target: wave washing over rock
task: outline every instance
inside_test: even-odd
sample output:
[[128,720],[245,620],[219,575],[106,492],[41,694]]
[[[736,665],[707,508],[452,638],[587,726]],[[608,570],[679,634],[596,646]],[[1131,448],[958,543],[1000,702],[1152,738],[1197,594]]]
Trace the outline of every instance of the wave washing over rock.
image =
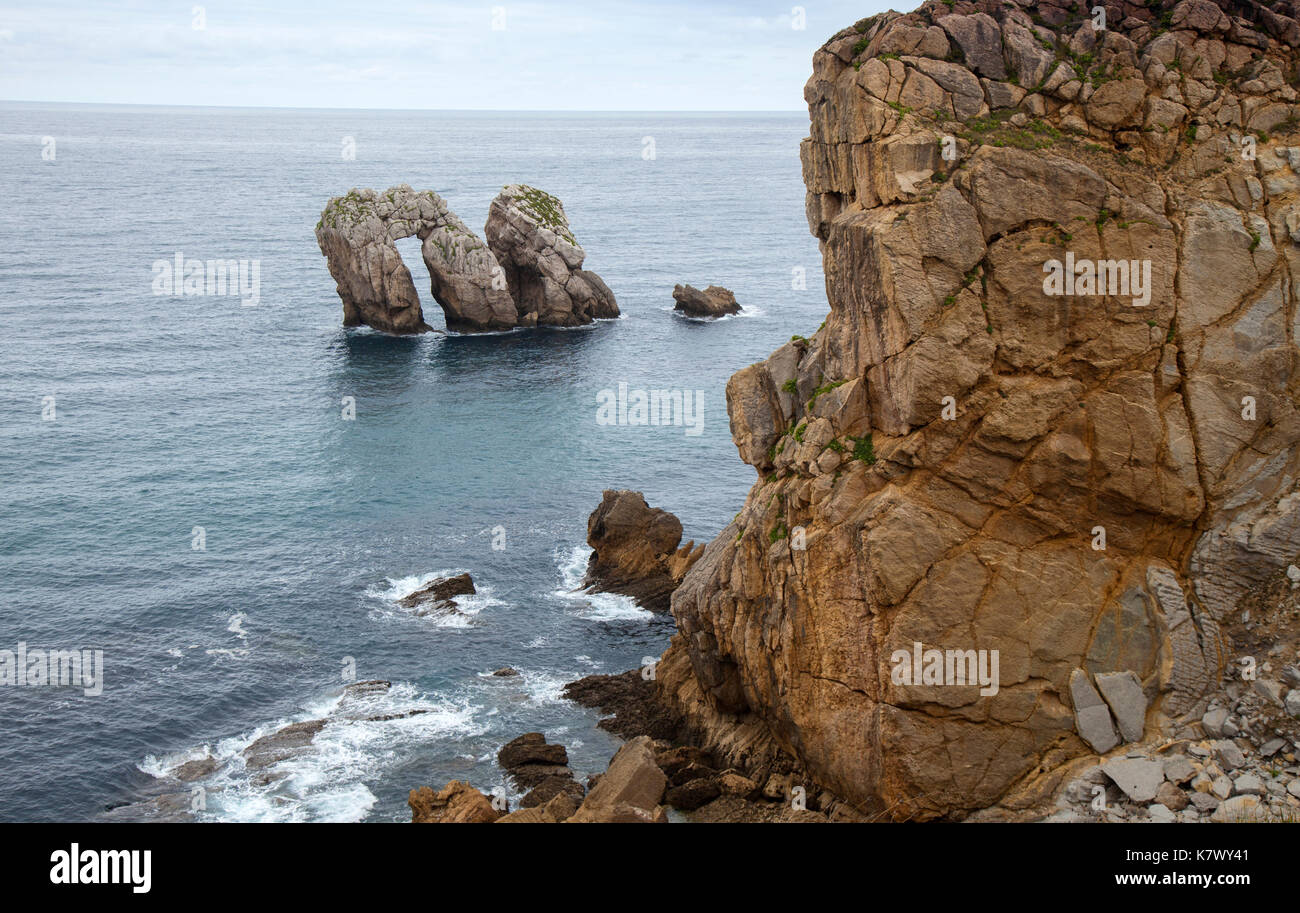
[[[1300,108],[1296,103],[1298,14],[1292,2],[1105,3],[1105,30],[1082,4],[1022,2],[928,2],[911,14],[883,13],[836,34],[816,55],[806,91],[812,131],[802,148],[809,225],[822,247],[831,315],[809,339],[798,338],[730,380],[726,395],[736,446],[760,475],[738,517],[707,547],[671,599],[679,630],[658,668],[659,696],[684,718],[691,737],[730,764],[752,770],[792,759],[802,777],[866,814],[896,819],[958,818],[987,807],[1027,808],[1052,796],[1074,763],[1115,742],[1204,737],[1201,721],[1232,657],[1222,631],[1245,599],[1295,559],[1300,546],[1295,263],[1300,232]],[[995,690],[898,673],[914,650],[997,652]]]

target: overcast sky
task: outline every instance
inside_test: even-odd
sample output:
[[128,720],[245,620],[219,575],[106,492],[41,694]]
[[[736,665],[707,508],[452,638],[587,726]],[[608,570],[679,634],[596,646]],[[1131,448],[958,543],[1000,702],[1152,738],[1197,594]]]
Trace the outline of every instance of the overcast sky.
[[294,2],[95,0],[0,0],[0,99],[106,103],[375,108],[575,110],[800,110],[812,52],[837,30],[889,6],[880,0],[769,0],[661,0],[527,0],[450,3],[413,0],[298,0]]

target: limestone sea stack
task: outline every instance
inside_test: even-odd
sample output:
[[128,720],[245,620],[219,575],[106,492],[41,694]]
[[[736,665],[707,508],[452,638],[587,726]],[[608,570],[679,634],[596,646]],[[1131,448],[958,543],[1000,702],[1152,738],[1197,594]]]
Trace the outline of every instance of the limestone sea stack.
[[823,328],[734,376],[726,389],[733,438],[759,477],[738,516],[710,543],[671,598],[678,631],[656,671],[662,699],[681,712],[694,739],[731,765],[736,751],[793,757],[813,782],[868,814],[895,819],[960,818],[979,808],[1025,809],[1052,796],[1074,762],[1126,739],[1196,738],[1230,656],[1221,632],[1246,598],[1300,554],[1300,369],[1293,277],[1300,266],[1300,111],[1294,86],[1300,33],[1295,4],[1221,0],[1106,4],[1105,31],[1070,2],[932,3],[909,13],[883,12],[834,35],[815,55],[806,93],[812,128],[802,147],[808,222],[822,249],[830,311]]
[[587,540],[592,549],[584,585],[590,590],[615,593],[632,597],[643,607],[656,612],[668,612],[670,596],[691,565],[703,554],[703,548],[692,541],[679,548],[682,536],[682,523],[672,514],[659,508],[650,508],[641,492],[608,490],[603,493],[602,504],[589,516]]
[[674,310],[694,318],[715,318],[738,313],[743,309],[736,301],[734,294],[729,290],[720,286],[710,285],[703,291],[688,285],[676,285],[672,294],[676,302]]
[[537,188],[515,184],[506,186],[491,204],[485,231],[488,245],[504,268],[506,280],[517,309],[519,325],[577,326],[619,316],[619,310],[613,294],[599,276],[581,268],[586,255],[570,228],[563,206],[557,198]]
[[395,335],[428,331],[410,273],[393,242],[414,235],[422,240],[422,256],[431,277],[431,292],[444,311],[448,328],[457,331],[504,329],[516,325],[514,304],[501,279],[503,274],[491,252],[433,191],[417,192],[403,183],[381,193],[371,190],[351,190],[347,195],[329,200],[315,233],[344,306],[344,326],[366,325]]
[[575,242],[559,201],[541,191],[512,184],[493,205],[496,225],[489,221],[489,237],[498,239],[495,245],[485,244],[433,190],[417,191],[402,183],[382,192],[355,189],[328,202],[315,231],[344,308],[344,326],[368,326],[395,335],[429,332],[408,267],[403,262],[394,242],[409,236],[419,237],[433,297],[443,309],[447,328],[454,332],[486,332],[540,324],[573,326],[619,315],[613,294],[597,275],[580,269],[586,253]]

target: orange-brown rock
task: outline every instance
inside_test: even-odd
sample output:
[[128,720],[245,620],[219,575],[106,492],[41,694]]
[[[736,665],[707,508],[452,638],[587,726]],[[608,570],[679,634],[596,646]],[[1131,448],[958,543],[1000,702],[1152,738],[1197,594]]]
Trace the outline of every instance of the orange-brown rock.
[[[865,813],[893,819],[950,817],[1043,794],[1065,764],[1092,751],[1077,730],[1071,675],[1133,672],[1147,700],[1145,722],[1126,716],[1125,729],[1155,737],[1196,720],[1227,659],[1218,629],[1246,593],[1300,553],[1300,425],[1295,272],[1300,251],[1300,117],[1295,84],[1300,33],[1294,4],[1222,0],[1106,4],[1109,27],[1102,32],[1068,3],[1026,0],[1001,5],[959,1],[876,15],[834,36],[815,56],[806,94],[812,126],[802,148],[809,225],[821,243],[830,313],[822,329],[733,376],[726,390],[732,429],[741,457],[761,474],[738,517],[707,546],[671,599],[679,630],[657,670],[661,693],[715,757],[744,771],[786,754],[817,784]],[[998,653],[997,688],[897,674],[915,648]]]
[[452,780],[442,789],[435,792],[431,787],[421,787],[410,791],[408,803],[412,809],[412,823],[492,823],[502,816],[502,812],[494,808],[490,799],[466,782]]

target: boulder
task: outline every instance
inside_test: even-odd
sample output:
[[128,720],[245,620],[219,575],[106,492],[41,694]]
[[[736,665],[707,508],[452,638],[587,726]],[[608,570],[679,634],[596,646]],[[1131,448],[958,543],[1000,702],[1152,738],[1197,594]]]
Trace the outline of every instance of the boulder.
[[581,798],[581,787],[574,783],[573,787],[565,786],[565,781],[573,782],[573,772],[568,766],[567,751],[563,745],[546,743],[542,733],[533,732],[522,735],[508,743],[498,751],[497,761],[520,789],[531,791],[540,790],[535,801],[544,801],[561,792],[578,788],[577,796]]
[[666,819],[659,804],[667,787],[667,778],[655,763],[653,744],[649,736],[641,736],[623,745],[615,755],[608,768],[589,792],[575,815],[568,820],[572,823],[623,822],[656,822]]
[[720,784],[714,779],[707,777],[700,777],[670,788],[666,791],[665,800],[668,804],[680,810],[691,811],[697,809],[719,797],[723,793]]
[[538,732],[530,732],[522,735],[510,741],[499,750],[497,756],[498,764],[515,778],[520,785],[529,788],[535,786],[548,777],[566,775],[568,760],[567,751],[563,745],[547,743],[543,734]]
[[740,312],[742,308],[736,301],[734,294],[723,287],[710,285],[703,292],[691,285],[675,285],[672,295],[676,302],[674,310],[694,318],[716,318]]
[[1211,816],[1211,820],[1217,823],[1253,823],[1265,821],[1269,818],[1267,808],[1258,797],[1251,795],[1240,795],[1227,799],[1219,804]]
[[584,799],[585,789],[571,776],[558,775],[545,777],[523,797],[520,804],[522,808],[529,808],[544,805],[548,803],[557,796],[565,795],[573,799],[575,808]]
[[559,793],[543,805],[523,808],[497,819],[496,823],[561,823],[571,818],[578,808],[578,804],[569,793]]
[[1146,803],[1155,799],[1164,780],[1163,766],[1159,762],[1142,759],[1119,758],[1107,761],[1100,765],[1103,771],[1133,802]]
[[412,823],[493,823],[504,814],[494,808],[490,799],[467,783],[460,781],[451,781],[442,789],[436,792],[430,787],[421,787],[410,791],[408,803],[412,809]]

